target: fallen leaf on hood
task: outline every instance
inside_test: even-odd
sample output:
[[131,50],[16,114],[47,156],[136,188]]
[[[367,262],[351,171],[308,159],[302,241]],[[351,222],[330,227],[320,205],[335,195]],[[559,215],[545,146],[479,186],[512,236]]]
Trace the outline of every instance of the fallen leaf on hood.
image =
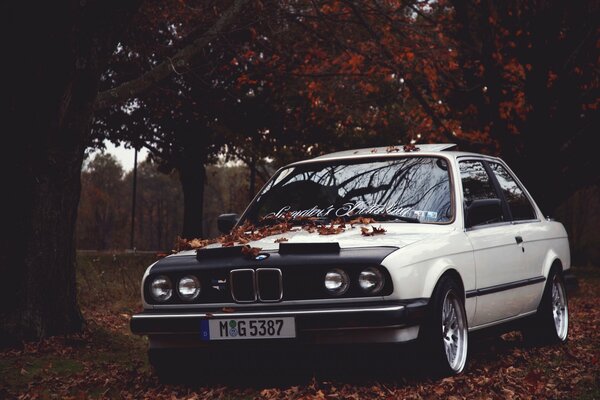
[[321,226],[317,227],[317,230],[320,235],[331,235],[338,234],[345,231],[345,227],[341,225],[335,225],[332,221],[331,225],[325,226]]
[[381,227],[372,227],[372,228],[371,232],[368,227],[361,227],[361,234],[364,236],[371,236],[385,234],[386,230],[380,226]]
[[375,222],[376,221],[372,218],[368,217],[358,217],[348,222],[352,225],[357,224],[361,224],[365,225],[370,224]]
[[246,257],[253,258],[255,257],[261,252],[262,248],[252,247],[248,245],[241,247],[241,253]]
[[289,239],[285,238],[286,237],[283,237],[279,238],[275,240],[274,239],[274,243],[277,243],[288,242]]

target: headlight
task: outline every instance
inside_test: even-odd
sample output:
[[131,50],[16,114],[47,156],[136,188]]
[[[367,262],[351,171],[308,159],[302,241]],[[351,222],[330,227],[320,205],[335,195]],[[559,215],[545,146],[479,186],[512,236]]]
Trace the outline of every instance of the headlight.
[[384,283],[384,278],[382,274],[378,269],[370,267],[364,270],[360,273],[358,281],[360,286],[362,290],[368,293],[377,293],[383,289]]
[[348,290],[349,286],[349,279],[347,273],[344,271],[336,268],[327,272],[325,276],[324,283],[325,287],[330,294],[337,295],[342,295]]
[[156,276],[151,283],[150,288],[150,292],[153,299],[159,302],[164,302],[170,299],[172,295],[172,284],[170,279],[166,276]]
[[195,276],[189,275],[180,279],[178,285],[178,291],[179,295],[183,300],[187,301],[191,301],[198,297],[199,293],[200,295],[201,288],[199,280]]

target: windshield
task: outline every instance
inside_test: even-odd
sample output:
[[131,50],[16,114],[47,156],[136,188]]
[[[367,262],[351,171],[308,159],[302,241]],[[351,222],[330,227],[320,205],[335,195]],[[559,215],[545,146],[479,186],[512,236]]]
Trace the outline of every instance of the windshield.
[[254,224],[267,220],[291,219],[298,220],[309,218],[324,220],[350,219],[363,216],[379,221],[400,222],[445,223],[451,221],[453,217],[449,174],[447,161],[439,157],[424,157],[413,156],[391,159],[348,160],[331,162],[318,162],[298,165],[280,170],[264,187],[244,217]]

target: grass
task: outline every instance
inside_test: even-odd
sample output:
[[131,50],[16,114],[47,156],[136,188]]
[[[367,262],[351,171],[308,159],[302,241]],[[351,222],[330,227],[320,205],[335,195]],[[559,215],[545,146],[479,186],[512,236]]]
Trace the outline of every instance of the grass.
[[78,282],[78,299],[82,308],[110,304],[114,310],[130,310],[140,305],[140,283],[144,272],[156,259],[155,254],[115,253],[108,252],[98,253],[86,253],[78,253],[78,265],[77,270]]

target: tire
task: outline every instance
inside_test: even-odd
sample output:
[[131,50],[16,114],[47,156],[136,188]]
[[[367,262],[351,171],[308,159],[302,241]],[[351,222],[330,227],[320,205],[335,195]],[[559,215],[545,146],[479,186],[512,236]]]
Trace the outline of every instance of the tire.
[[436,376],[446,376],[460,374],[465,368],[467,360],[468,340],[468,327],[464,303],[464,293],[457,282],[449,276],[443,276],[437,284],[430,302],[425,321],[421,328],[419,336],[422,351],[426,354],[429,367],[433,367],[433,371]]
[[568,329],[569,317],[567,296],[563,278],[559,269],[553,268],[550,272],[547,281],[537,312],[534,316],[525,326],[523,330],[523,334],[526,340],[532,344],[549,344],[566,343],[568,339]]

